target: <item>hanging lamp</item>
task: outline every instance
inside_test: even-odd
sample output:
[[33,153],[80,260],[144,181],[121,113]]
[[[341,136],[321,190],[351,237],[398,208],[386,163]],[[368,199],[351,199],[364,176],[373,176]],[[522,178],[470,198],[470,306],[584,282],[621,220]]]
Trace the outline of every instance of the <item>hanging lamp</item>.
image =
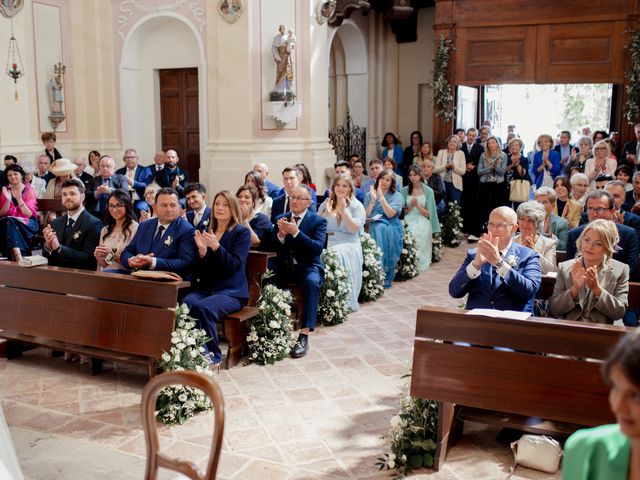
[[[24,75],[24,69],[17,41],[14,34],[13,23],[13,11],[10,11],[11,31],[11,37],[10,37],[8,53],[6,69],[6,74],[14,80],[15,100],[18,101],[17,80]],[[10,10],[14,10],[12,6]]]

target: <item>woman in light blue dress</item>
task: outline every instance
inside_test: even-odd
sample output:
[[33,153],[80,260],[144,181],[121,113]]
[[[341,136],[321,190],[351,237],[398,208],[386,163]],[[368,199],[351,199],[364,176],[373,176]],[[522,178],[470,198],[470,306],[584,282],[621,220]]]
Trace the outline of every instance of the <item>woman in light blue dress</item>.
[[350,279],[351,287],[349,301],[349,305],[352,311],[359,311],[358,299],[362,285],[363,255],[359,236],[363,229],[365,221],[365,211],[361,202],[354,197],[355,188],[351,178],[344,174],[336,176],[332,183],[330,196],[323,202],[318,211],[327,221],[328,247],[334,250],[337,254],[340,264],[346,268]]
[[395,275],[395,269],[403,247],[403,229],[399,217],[403,205],[401,193],[396,191],[395,182],[395,174],[391,169],[386,169],[378,175],[374,185],[370,187],[370,191],[366,194],[364,205],[367,216],[371,221],[369,232],[383,253],[382,260],[382,265],[385,275],[384,288],[390,288]]
[[405,210],[404,220],[415,239],[416,243],[418,260],[418,270],[421,274],[429,268],[432,256],[432,234],[441,232],[433,190],[424,183],[419,165],[412,165],[408,171],[409,185],[402,189],[403,203]]

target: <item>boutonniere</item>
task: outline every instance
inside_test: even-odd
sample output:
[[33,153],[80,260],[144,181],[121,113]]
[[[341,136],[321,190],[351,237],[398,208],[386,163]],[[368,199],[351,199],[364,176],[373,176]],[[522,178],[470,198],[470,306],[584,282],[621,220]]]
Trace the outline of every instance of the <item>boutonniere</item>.
[[76,240],[80,239],[81,233],[80,231],[76,231],[73,235],[73,239]]
[[183,176],[185,175],[179,175],[178,177],[180,181],[183,181],[185,177]]
[[518,265],[519,261],[518,257],[515,255],[508,255],[505,260],[511,267],[515,267]]
[[164,243],[166,246],[170,246],[172,244],[173,240],[174,239],[170,236],[169,236],[165,239]]
[[209,225],[210,221],[208,218],[207,220],[206,220],[202,222],[203,226],[205,226],[205,227]]

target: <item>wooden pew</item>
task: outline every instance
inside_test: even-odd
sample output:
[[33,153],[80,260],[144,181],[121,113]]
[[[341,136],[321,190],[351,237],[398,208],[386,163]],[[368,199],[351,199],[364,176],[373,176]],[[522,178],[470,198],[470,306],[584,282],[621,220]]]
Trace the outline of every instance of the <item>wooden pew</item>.
[[20,344],[30,344],[92,357],[92,373],[99,373],[102,359],[147,365],[150,377],[155,375],[157,361],[164,351],[169,351],[171,344],[171,334],[174,328],[174,313],[179,289],[189,286],[189,282],[154,282],[123,275],[47,266],[26,269],[12,262],[0,262],[0,303],[2,307],[0,318],[0,337],[11,341],[4,347],[7,358],[19,356],[23,350]]
[[37,199],[37,207],[38,211],[47,212],[55,212],[59,216],[63,215],[66,210],[63,206],[62,201],[59,197],[54,199]]
[[238,364],[243,354],[246,344],[246,337],[248,333],[247,321],[258,316],[259,310],[256,306],[261,290],[261,279],[263,274],[267,271],[268,259],[276,254],[269,252],[253,251],[250,251],[246,266],[246,272],[249,289],[249,299],[247,305],[240,310],[229,315],[223,318],[221,322],[223,334],[228,342],[228,348],[225,360],[225,368],[229,369]]
[[[600,374],[601,361],[624,334],[636,330],[622,327],[571,321],[537,318],[518,320],[466,315],[464,310],[435,307],[423,307],[418,309],[410,395],[438,401],[437,446],[435,464],[436,471],[444,462],[456,404],[461,406],[462,417],[474,421],[515,428],[538,434],[559,433],[567,436],[582,426],[595,426],[615,421],[608,404],[608,389]],[[517,351],[497,350],[491,347],[506,347]],[[467,342],[470,346],[457,345],[452,342]]]
[[[549,276],[543,276],[541,284],[536,295],[536,299],[546,300],[550,299],[554,290],[556,278]],[[629,282],[628,306],[634,308],[640,308],[640,282]]]

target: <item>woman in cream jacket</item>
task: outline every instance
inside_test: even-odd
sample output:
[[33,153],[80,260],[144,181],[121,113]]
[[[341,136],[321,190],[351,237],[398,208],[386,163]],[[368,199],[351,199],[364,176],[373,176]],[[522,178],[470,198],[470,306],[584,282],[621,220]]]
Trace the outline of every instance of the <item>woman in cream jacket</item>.
[[435,161],[435,173],[439,173],[443,177],[446,191],[446,200],[447,204],[455,200],[460,205],[463,186],[462,176],[466,173],[466,162],[464,153],[461,149],[461,144],[459,138],[455,135],[451,135],[447,140],[447,149],[440,150]]

